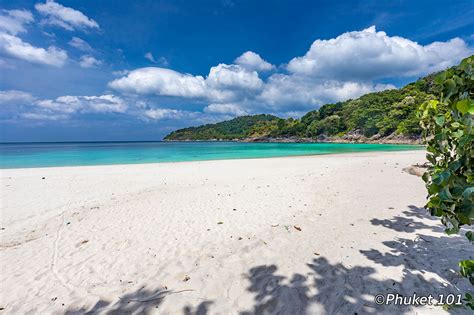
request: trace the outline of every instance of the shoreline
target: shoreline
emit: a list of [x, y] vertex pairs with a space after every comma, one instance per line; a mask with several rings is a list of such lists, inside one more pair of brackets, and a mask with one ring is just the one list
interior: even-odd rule
[[313, 144], [318, 144], [316, 143], [325, 144], [329, 143], [340, 144], [380, 144], [403, 145], [424, 145], [422, 141], [420, 140], [393, 141], [389, 140], [385, 141], [370, 140], [362, 141], [357, 141], [345, 140], [340, 138], [334, 139], [326, 139], [326, 140], [306, 138], [298, 138], [294, 139], [290, 138], [267, 138], [263, 140], [256, 138], [250, 138], [246, 139], [218, 139], [196, 140], [176, 140], [174, 139], [170, 140], [164, 139], [158, 142], [221, 142], [244, 143], [290, 143]]
[[322, 135], [315, 138], [299, 137], [295, 136], [287, 137], [271, 137], [267, 136], [230, 139], [218, 139], [196, 140], [182, 139], [184, 140], [176, 139], [168, 139], [164, 138], [163, 141], [178, 142], [191, 142], [195, 141], [197, 142], [201, 141], [212, 142], [224, 142], [263, 143], [325, 143], [348, 144], [389, 144], [412, 145], [423, 145], [423, 140], [421, 136], [409, 136], [393, 134], [386, 136], [375, 135], [371, 137], [367, 137], [358, 132], [354, 131], [348, 133], [341, 137], [335, 136], [328, 136]]

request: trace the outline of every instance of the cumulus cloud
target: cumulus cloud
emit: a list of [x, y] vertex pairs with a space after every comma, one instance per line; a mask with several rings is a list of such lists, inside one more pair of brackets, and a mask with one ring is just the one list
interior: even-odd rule
[[12, 57], [34, 63], [60, 67], [64, 65], [68, 57], [65, 51], [54, 46], [51, 46], [46, 49], [34, 46], [25, 42], [18, 37], [0, 32], [0, 52]]
[[78, 97], [74, 96], [61, 96], [54, 100], [41, 100], [36, 103], [37, 106], [41, 108], [57, 112], [68, 113], [74, 113], [83, 107]]
[[243, 94], [251, 92], [252, 93], [262, 88], [263, 84], [256, 71], [249, 71], [237, 65], [232, 65], [221, 64], [211, 68], [207, 78], [185, 74], [168, 69], [156, 67], [152, 67], [142, 68], [132, 71], [125, 76], [109, 83], [109, 87], [125, 93], [132, 93], [146, 95], [174, 96], [174, 97], [206, 99], [219, 102], [232, 100]]
[[88, 55], [84, 55], [80, 57], [79, 65], [83, 68], [92, 68], [100, 66], [102, 63], [103, 62], [97, 59], [92, 56]]
[[247, 51], [237, 58], [236, 58], [234, 62], [238, 65], [250, 70], [261, 71], [269, 71], [275, 68], [275, 66], [264, 60], [260, 57], [260, 55], [251, 51]]
[[36, 10], [45, 17], [42, 21], [43, 24], [58, 26], [67, 30], [71, 31], [77, 29], [82, 29], [82, 30], [90, 28], [93, 29], [99, 29], [99, 26], [97, 22], [83, 14], [81, 11], [76, 10], [72, 8], [66, 7], [58, 3], [53, 0], [49, 0], [44, 3], [37, 3], [35, 6]]
[[263, 85], [263, 81], [259, 77], [257, 71], [250, 71], [245, 69], [238, 65], [232, 65], [220, 64], [211, 68], [208, 76], [206, 82], [211, 88], [222, 89], [230, 89], [251, 90], [253, 91], [261, 89]]
[[[263, 78], [259, 77], [259, 71], [268, 71], [277, 68], [253, 52], [248, 51], [235, 59], [235, 64], [221, 64], [211, 67], [206, 77], [182, 73], [167, 69], [156, 67], [141, 68], [131, 71], [122, 77], [110, 82], [109, 87], [121, 92], [140, 96], [153, 95], [182, 98], [198, 103], [207, 102], [203, 110], [204, 114], [236, 116], [257, 112], [268, 112], [291, 115], [313, 109], [324, 104], [355, 98], [367, 93], [396, 88], [390, 84], [380, 84], [376, 80], [403, 77], [415, 77], [443, 69], [456, 64], [463, 58], [473, 53], [473, 49], [458, 37], [445, 42], [436, 42], [426, 45], [421, 45], [408, 39], [376, 31], [375, 26], [361, 31], [349, 32], [328, 40], [316, 40], [304, 56], [293, 58], [283, 69]], [[176, 115], [180, 113], [158, 111], [159, 113]]]
[[206, 96], [206, 86], [204, 78], [200, 76], [194, 76], [167, 69], [156, 67], [142, 68], [132, 71], [125, 76], [109, 83], [109, 87], [126, 93], [147, 94], [152, 94], [164, 96], [175, 96], [189, 98], [200, 98]]
[[0, 91], [0, 104], [11, 104], [15, 105], [20, 104], [26, 104], [31, 102], [34, 101], [34, 97], [29, 93], [23, 91], [13, 90], [3, 90], [5, 91]]
[[316, 78], [334, 79], [348, 81], [372, 80], [397, 76], [407, 77], [425, 75], [431, 72], [442, 70], [457, 63], [474, 52], [461, 38], [455, 38], [445, 42], [436, 42], [424, 46], [410, 40], [397, 36], [389, 36], [384, 32], [376, 30], [375, 25], [364, 30], [345, 33], [335, 38], [327, 40], [315, 40], [309, 50], [304, 56], [295, 58], [290, 61], [287, 68], [291, 73]]
[[233, 116], [239, 116], [248, 115], [249, 113], [248, 111], [243, 108], [241, 107], [243, 106], [236, 104], [229, 103], [225, 104], [211, 104], [205, 107], [204, 110], [205, 113], [214, 114], [221, 114]]
[[183, 118], [183, 116], [187, 116], [190, 113], [182, 110], [170, 109], [157, 108], [155, 109], [149, 109], [145, 111], [145, 116], [151, 119], [155, 120], [170, 119], [174, 119]]
[[262, 110], [266, 109], [277, 110], [297, 107], [301, 109], [309, 109], [327, 102], [338, 101], [357, 97], [365, 93], [386, 89], [394, 86], [360, 82], [341, 82], [334, 80], [315, 80], [302, 76], [278, 73], [271, 76], [264, 82], [258, 75], [256, 71], [250, 71], [238, 65], [220, 64], [212, 68], [206, 78], [184, 74], [171, 70], [153, 67], [139, 69], [132, 71], [125, 76], [108, 83], [111, 88], [126, 93], [142, 95], [150, 95], [171, 96], [211, 102], [204, 110], [206, 113], [225, 114], [234, 116], [243, 115], [253, 112], [250, 108]]
[[234, 115], [226, 115], [211, 113], [205, 113], [197, 111], [193, 111], [177, 109], [163, 108], [150, 108], [146, 110], [136, 113], [137, 114], [146, 120], [158, 121], [163, 120], [187, 121], [188, 125], [190, 121], [192, 125], [206, 124], [209, 123], [213, 123], [227, 119], [231, 119]]
[[84, 40], [80, 38], [76, 37], [72, 37], [72, 38], [68, 43], [69, 45], [78, 49], [82, 51], [91, 51], [93, 50], [91, 46]]
[[54, 112], [68, 114], [80, 112], [116, 113], [125, 113], [128, 107], [125, 101], [121, 98], [113, 95], [107, 94], [108, 95], [94, 96], [61, 96], [53, 100], [50, 99], [37, 101], [36, 104], [40, 109], [48, 110]]
[[12, 35], [15, 35], [19, 33], [26, 32], [26, 25], [32, 23], [34, 20], [33, 16], [30, 11], [26, 10], [1, 10], [0, 17], [0, 31], [2, 31]]
[[358, 97], [364, 94], [388, 89], [395, 88], [393, 85], [379, 84], [360, 82], [356, 82], [329, 80], [314, 80], [300, 76], [280, 74], [275, 74], [270, 77], [264, 89], [257, 99], [264, 104], [268, 104], [270, 108], [277, 109], [284, 109], [289, 103], [293, 109], [306, 109], [313, 108], [321, 104], [340, 101]]

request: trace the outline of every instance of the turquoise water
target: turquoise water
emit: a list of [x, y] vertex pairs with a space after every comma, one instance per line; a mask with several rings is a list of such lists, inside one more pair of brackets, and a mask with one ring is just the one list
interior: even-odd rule
[[423, 146], [405, 145], [373, 144], [346, 144], [324, 143], [247, 143], [225, 142], [80, 142], [74, 143], [18, 143], [0, 144], [0, 168], [21, 168], [44, 167], [128, 164], [209, 160], [272, 157], [310, 155], [357, 152], [390, 151], [412, 150], [423, 149]]

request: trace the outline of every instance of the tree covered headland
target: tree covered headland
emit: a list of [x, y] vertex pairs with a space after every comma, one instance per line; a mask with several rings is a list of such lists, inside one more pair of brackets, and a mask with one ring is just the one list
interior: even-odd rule
[[319, 140], [351, 139], [349, 135], [357, 135], [365, 139], [381, 139], [394, 136], [409, 139], [421, 139], [421, 132], [417, 111], [421, 104], [434, 98], [434, 79], [437, 74], [431, 74], [401, 88], [366, 94], [358, 98], [332, 104], [326, 104], [315, 110], [309, 112], [299, 119], [282, 119], [272, 115], [263, 115], [243, 116], [219, 123], [186, 128], [177, 130], [166, 136], [164, 140], [262, 140], [276, 138], [301, 138]]

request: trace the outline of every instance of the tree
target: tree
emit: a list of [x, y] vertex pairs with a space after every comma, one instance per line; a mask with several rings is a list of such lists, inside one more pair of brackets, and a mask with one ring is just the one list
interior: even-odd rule
[[[435, 79], [434, 91], [437, 99], [425, 102], [420, 108], [421, 124], [423, 135], [427, 143], [427, 158], [430, 163], [430, 167], [423, 177], [428, 191], [428, 200], [426, 207], [432, 215], [440, 217], [442, 222], [446, 227], [446, 234], [459, 233], [461, 225], [472, 225], [474, 221], [474, 130], [474, 55], [462, 61], [460, 65], [439, 74]], [[474, 286], [474, 260], [465, 260], [460, 262], [461, 272]], [[474, 301], [472, 295], [466, 294], [467, 304], [474, 309]], [[466, 236], [473, 245], [474, 243], [474, 233], [467, 231]]]

